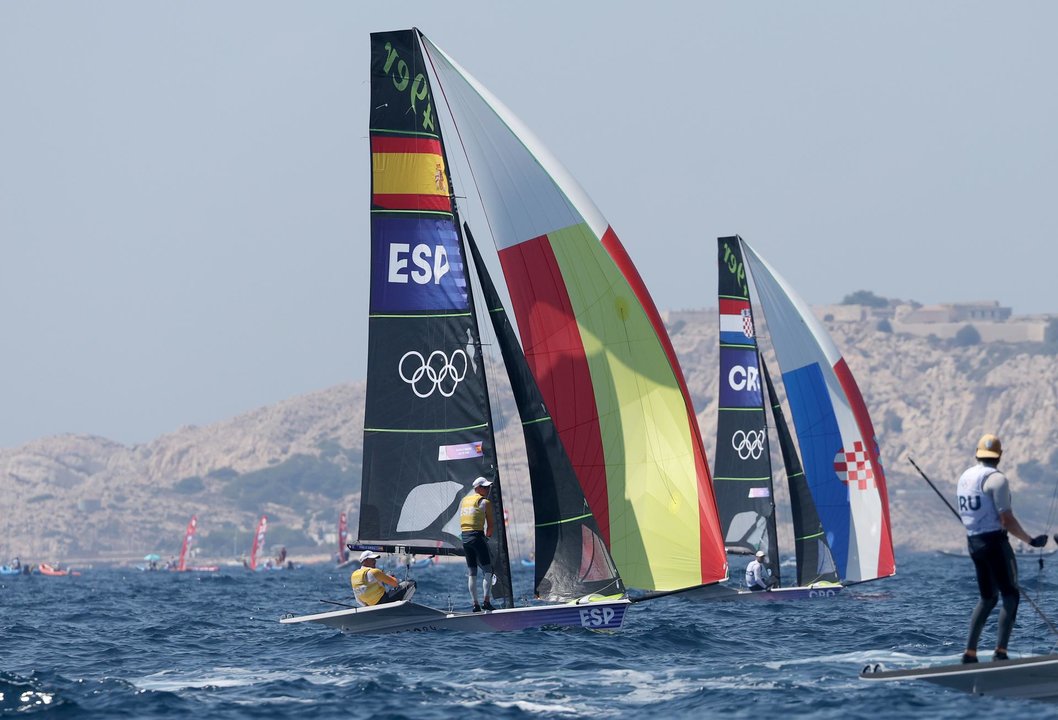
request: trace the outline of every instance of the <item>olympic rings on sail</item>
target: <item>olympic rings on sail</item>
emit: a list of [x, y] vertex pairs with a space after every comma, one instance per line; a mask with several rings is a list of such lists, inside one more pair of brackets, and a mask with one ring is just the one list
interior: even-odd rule
[[748, 431], [738, 430], [733, 433], [731, 442], [733, 449], [737, 452], [740, 459], [746, 460], [751, 457], [755, 460], [760, 458], [763, 452], [765, 436], [765, 429], [755, 431], [753, 430]]
[[[416, 396], [420, 398], [429, 398], [436, 390], [442, 397], [452, 397], [459, 383], [465, 378], [469, 363], [466, 353], [463, 349], [456, 349], [449, 358], [443, 351], [435, 350], [427, 357], [416, 351], [410, 351], [404, 354], [399, 363], [398, 371], [402, 380], [411, 386]], [[406, 363], [412, 357], [416, 358], [417, 362]]]

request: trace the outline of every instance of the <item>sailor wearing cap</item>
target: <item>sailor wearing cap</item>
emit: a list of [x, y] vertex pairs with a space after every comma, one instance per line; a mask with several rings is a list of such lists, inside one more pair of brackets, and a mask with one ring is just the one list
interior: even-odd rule
[[755, 555], [754, 559], [748, 564], [745, 573], [745, 584], [752, 591], [760, 591], [769, 590], [774, 583], [771, 573], [766, 564], [766, 555], [764, 551], [758, 550]]
[[[361, 566], [351, 574], [351, 584], [356, 601], [362, 606], [371, 606], [394, 602], [409, 598], [415, 587], [414, 581], [399, 582], [393, 577], [376, 567], [376, 562], [380, 555], [369, 550], [361, 552], [359, 559]], [[385, 587], [390, 585], [391, 589], [387, 591]]]
[[962, 663], [977, 663], [977, 644], [987, 618], [1001, 595], [1003, 604], [999, 617], [994, 660], [1008, 660], [1007, 645], [1015, 620], [1020, 598], [1018, 587], [1016, 559], [1008, 540], [1008, 532], [1033, 547], [1044, 547], [1048, 536], [1030, 537], [1013, 514], [1008, 480], [997, 468], [1003, 451], [1000, 439], [994, 434], [985, 434], [979, 440], [975, 454], [978, 462], [963, 473], [958, 482], [957, 495], [959, 513], [966, 530], [970, 555], [974, 563], [980, 597], [971, 617], [970, 630]]
[[[471, 492], [464, 497], [460, 504], [460, 521], [461, 535], [468, 571], [468, 586], [473, 602], [473, 612], [487, 611], [495, 609], [490, 601], [490, 595], [492, 583], [492, 566], [486, 539], [493, 534], [493, 516], [491, 503], [487, 498], [492, 482], [483, 477], [478, 477], [473, 483]], [[484, 601], [479, 606], [477, 583], [477, 570], [479, 566], [484, 572], [482, 587]]]

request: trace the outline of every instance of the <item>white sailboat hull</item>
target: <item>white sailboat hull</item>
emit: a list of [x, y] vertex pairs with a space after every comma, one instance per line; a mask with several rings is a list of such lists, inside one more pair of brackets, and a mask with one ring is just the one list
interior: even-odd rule
[[630, 603], [627, 599], [618, 600], [522, 607], [477, 613], [450, 612], [407, 601], [362, 608], [352, 608], [309, 615], [280, 618], [282, 624], [314, 623], [353, 634], [375, 634], [412, 631], [452, 630], [468, 632], [499, 632], [545, 627], [579, 627], [596, 630], [615, 630], [622, 627], [626, 611]]
[[702, 602], [725, 601], [748, 601], [765, 602], [799, 600], [812, 600], [832, 598], [842, 594], [846, 588], [840, 585], [829, 585], [777, 588], [771, 590], [754, 592], [749, 590], [716, 584], [697, 588], [679, 594], [692, 600]]

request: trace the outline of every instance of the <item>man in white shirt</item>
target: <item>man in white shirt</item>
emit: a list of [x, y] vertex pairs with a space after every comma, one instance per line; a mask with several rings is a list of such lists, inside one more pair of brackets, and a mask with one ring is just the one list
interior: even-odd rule
[[963, 663], [977, 663], [977, 644], [986, 621], [1001, 595], [1002, 607], [999, 615], [996, 646], [992, 660], [1008, 660], [1007, 645], [1015, 621], [1020, 598], [1018, 587], [1016, 559], [1008, 539], [1008, 532], [1032, 547], [1043, 547], [1048, 539], [1046, 535], [1030, 537], [1013, 514], [1008, 480], [997, 468], [1002, 452], [1000, 438], [986, 433], [979, 441], [975, 455], [979, 462], [965, 471], [958, 481], [957, 494], [959, 513], [966, 530], [969, 552], [974, 563], [980, 598], [972, 614], [966, 649], [962, 659]]
[[755, 555], [755, 558], [748, 564], [745, 574], [745, 582], [748, 588], [752, 591], [760, 591], [769, 590], [774, 583], [771, 573], [766, 564], [766, 556], [764, 551], [758, 550]]

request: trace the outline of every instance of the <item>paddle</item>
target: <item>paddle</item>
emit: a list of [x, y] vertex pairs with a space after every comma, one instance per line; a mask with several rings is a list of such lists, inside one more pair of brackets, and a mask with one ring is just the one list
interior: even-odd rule
[[[1052, 632], [1058, 637], [1058, 627], [1044, 614], [1042, 610], [1032, 598], [1024, 587], [1019, 584], [1018, 588], [1027, 601]], [[962, 523], [962, 518], [953, 506], [909, 455], [908, 459], [922, 477], [947, 506], [958, 520]], [[1058, 535], [1055, 535], [1055, 540], [1058, 544]], [[1040, 562], [1042, 568], [1042, 556]]]

